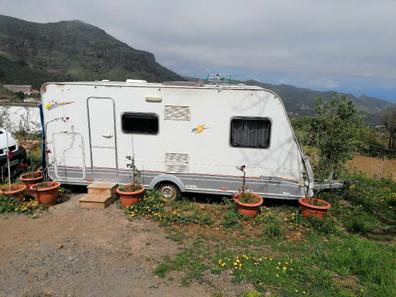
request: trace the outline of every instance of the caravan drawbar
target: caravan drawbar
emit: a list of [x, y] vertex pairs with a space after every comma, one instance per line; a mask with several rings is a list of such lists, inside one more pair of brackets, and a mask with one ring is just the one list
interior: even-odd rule
[[238, 168], [245, 164], [248, 188], [268, 198], [285, 199], [296, 199], [313, 194], [314, 182], [312, 170], [309, 161], [300, 148], [280, 97], [272, 91], [260, 87], [241, 84], [205, 84], [198, 82], [175, 82], [151, 83], [141, 80], [128, 80], [124, 82], [113, 82], [109, 81], [46, 83], [41, 88], [44, 127], [46, 137], [48, 172], [50, 177], [63, 183], [85, 185], [98, 181], [126, 183], [132, 179], [126, 156], [133, 156], [137, 167], [141, 172], [142, 183], [149, 189], [159, 189], [166, 198], [173, 198], [185, 192], [232, 195], [241, 187], [241, 173]]

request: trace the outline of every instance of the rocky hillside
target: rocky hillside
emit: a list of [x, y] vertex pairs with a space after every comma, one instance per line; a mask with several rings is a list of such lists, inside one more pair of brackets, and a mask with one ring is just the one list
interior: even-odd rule
[[[289, 85], [282, 84], [280, 85], [274, 85], [253, 80], [245, 81], [245, 84], [262, 86], [275, 92], [283, 99], [287, 110], [290, 115], [312, 115], [314, 112], [314, 106], [315, 98], [321, 97], [325, 100], [331, 98], [333, 92], [322, 92], [304, 88], [300, 88]], [[368, 122], [372, 124], [378, 124], [380, 121], [381, 115], [383, 111], [396, 106], [395, 104], [378, 98], [366, 96], [355, 96], [351, 94], [342, 94], [347, 96], [350, 100], [356, 104], [359, 109], [365, 116]]]
[[6, 16], [0, 16], [0, 83], [32, 84], [36, 87], [47, 81], [97, 80], [99, 79], [124, 80], [128, 78], [137, 78], [152, 81], [181, 80], [182, 78], [175, 73], [165, 68], [156, 62], [153, 54], [135, 49], [107, 34], [104, 30], [80, 21], [65, 21], [44, 24], [29, 22]]

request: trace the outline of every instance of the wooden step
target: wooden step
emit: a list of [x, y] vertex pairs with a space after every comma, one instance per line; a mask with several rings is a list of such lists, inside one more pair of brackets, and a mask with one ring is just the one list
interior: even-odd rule
[[116, 184], [114, 183], [99, 182], [95, 182], [87, 186], [88, 190], [88, 194], [95, 195], [104, 196], [108, 197], [109, 196], [114, 196], [115, 192]]
[[86, 194], [81, 198], [79, 200], [80, 208], [94, 208], [103, 209], [109, 206], [113, 201], [113, 196], [94, 195], [90, 194]]

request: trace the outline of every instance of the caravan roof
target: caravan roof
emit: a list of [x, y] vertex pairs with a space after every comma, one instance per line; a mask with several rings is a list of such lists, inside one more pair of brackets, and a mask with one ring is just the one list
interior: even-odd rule
[[44, 84], [43, 87], [50, 84], [63, 85], [85, 85], [98, 86], [121, 87], [147, 87], [154, 88], [152, 87], [163, 88], [175, 88], [198, 89], [209, 89], [226, 90], [224, 89], [233, 90], [266, 90], [272, 93], [274, 93], [271, 91], [258, 86], [252, 86], [240, 83], [241, 84], [205, 84], [200, 81], [174, 81], [159, 83], [151, 83], [144, 80], [136, 80], [128, 79], [125, 81], [111, 81], [107, 80], [95, 81], [69, 82], [49, 82]]

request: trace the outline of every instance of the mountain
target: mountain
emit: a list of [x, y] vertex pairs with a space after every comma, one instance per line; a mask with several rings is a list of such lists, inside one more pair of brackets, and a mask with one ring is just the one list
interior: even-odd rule
[[153, 54], [135, 49], [107, 34], [104, 30], [80, 21], [64, 21], [46, 24], [29, 22], [14, 18], [0, 15], [0, 83], [33, 84], [36, 88], [46, 81], [73, 81], [106, 79], [113, 80], [124, 80], [128, 78], [137, 78], [152, 81], [183, 80], [180, 76], [157, 63]]
[[[282, 98], [287, 110], [290, 115], [312, 115], [314, 112], [314, 106], [315, 98], [321, 97], [325, 100], [330, 99], [334, 92], [329, 91], [325, 92], [302, 88], [284, 84], [278, 85], [274, 85], [253, 80], [249, 80], [243, 83], [250, 85], [255, 85], [272, 90]], [[395, 107], [396, 105], [392, 103], [378, 98], [365, 96], [355, 96], [351, 94], [345, 94], [341, 93], [354, 103], [365, 117], [370, 124], [379, 124], [381, 116], [384, 110]]]

